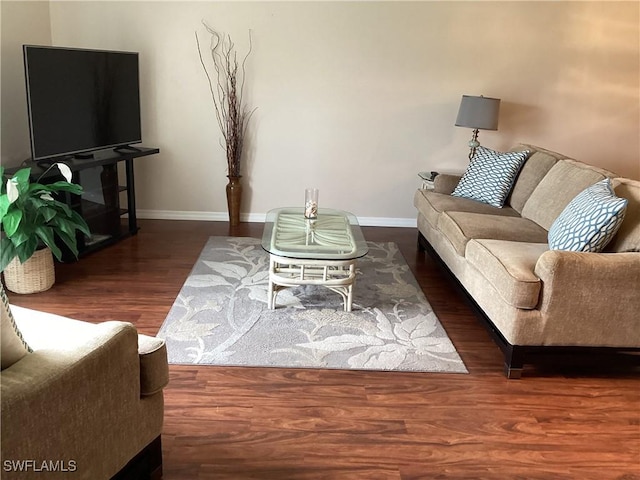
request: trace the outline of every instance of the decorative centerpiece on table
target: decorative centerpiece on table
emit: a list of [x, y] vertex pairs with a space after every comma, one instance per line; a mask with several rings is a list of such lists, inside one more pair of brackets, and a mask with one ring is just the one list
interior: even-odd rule
[[[12, 176], [5, 176], [5, 170], [0, 165], [0, 214], [1, 224], [0, 253], [0, 269], [4, 274], [6, 288], [15, 293], [35, 293], [49, 289], [55, 282], [53, 256], [62, 261], [62, 251], [56, 243], [57, 238], [78, 258], [77, 231], [89, 236], [89, 228], [84, 219], [65, 203], [54, 199], [55, 194], [64, 193], [79, 195], [83, 192], [82, 186], [72, 183], [72, 172], [65, 163], [55, 163], [48, 168], [35, 182], [31, 182], [31, 168], [20, 169]], [[39, 181], [53, 168], [57, 168], [65, 179], [43, 185]]]
[[252, 50], [251, 32], [249, 30], [249, 49], [241, 63], [238, 62], [236, 48], [230, 36], [221, 34], [216, 31], [203, 22], [204, 26], [212, 38], [208, 50], [211, 61], [208, 69], [196, 31], [196, 40], [200, 61], [207, 77], [217, 119], [225, 144], [229, 181], [226, 188], [230, 225], [235, 226], [239, 224], [242, 192], [241, 176], [241, 163], [244, 140], [249, 120], [255, 110], [251, 110], [243, 103], [243, 95], [245, 79], [245, 67], [246, 61]]
[[318, 202], [319, 190], [314, 188], [306, 188], [305, 191], [305, 200], [304, 215], [305, 219], [312, 220], [317, 219], [318, 211]]

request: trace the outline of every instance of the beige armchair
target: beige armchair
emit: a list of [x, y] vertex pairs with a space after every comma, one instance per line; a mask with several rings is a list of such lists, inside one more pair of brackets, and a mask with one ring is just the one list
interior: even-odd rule
[[24, 339], [32, 351], [1, 372], [1, 466], [3, 479], [58, 478], [91, 479], [160, 478], [162, 474], [162, 458], [160, 437], [163, 420], [163, 387], [168, 383], [168, 369], [165, 344], [162, 340], [138, 334], [134, 326], [128, 323], [114, 321], [92, 324], [11, 305], [11, 312]]

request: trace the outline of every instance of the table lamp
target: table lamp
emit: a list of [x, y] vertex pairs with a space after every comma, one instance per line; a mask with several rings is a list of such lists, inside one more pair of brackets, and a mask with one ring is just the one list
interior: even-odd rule
[[460, 105], [455, 125], [474, 129], [471, 141], [468, 144], [470, 148], [469, 160], [473, 157], [476, 149], [480, 144], [477, 139], [479, 130], [497, 130], [499, 113], [500, 99], [478, 96], [463, 95]]

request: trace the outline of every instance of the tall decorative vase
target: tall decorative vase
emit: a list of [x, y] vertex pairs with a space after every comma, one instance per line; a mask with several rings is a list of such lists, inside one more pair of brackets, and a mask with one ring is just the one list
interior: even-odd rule
[[229, 182], [226, 187], [226, 192], [230, 226], [237, 226], [240, 222], [240, 212], [242, 192], [241, 176], [228, 176]]
[[36, 251], [27, 261], [22, 264], [16, 256], [4, 270], [4, 278], [7, 289], [15, 293], [22, 294], [38, 293], [47, 290], [52, 287], [55, 281], [55, 272], [52, 252], [48, 247]]

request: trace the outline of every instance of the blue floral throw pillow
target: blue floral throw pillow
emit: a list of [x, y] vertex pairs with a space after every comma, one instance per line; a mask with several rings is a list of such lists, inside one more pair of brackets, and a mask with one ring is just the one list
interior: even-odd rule
[[460, 181], [451, 195], [476, 200], [499, 208], [503, 207], [506, 200], [512, 188], [519, 171], [529, 155], [528, 151], [502, 153], [480, 146], [475, 149], [476, 151]]
[[577, 195], [565, 208], [553, 223], [548, 234], [549, 248], [553, 250], [564, 250], [580, 252], [601, 252], [616, 233], [623, 221], [628, 201], [626, 199], [615, 196], [610, 179], [606, 178], [587, 188]]

